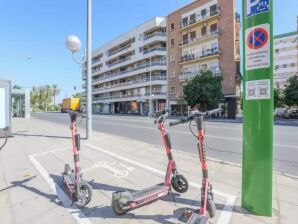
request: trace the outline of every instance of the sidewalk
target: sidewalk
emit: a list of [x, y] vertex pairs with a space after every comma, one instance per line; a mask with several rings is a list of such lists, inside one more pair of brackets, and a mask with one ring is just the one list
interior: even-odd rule
[[[117, 217], [110, 208], [112, 192], [124, 189], [142, 189], [162, 182], [166, 167], [167, 158], [162, 147], [100, 133], [94, 133], [94, 140], [89, 142], [82, 141], [82, 147], [80, 156], [82, 169], [85, 169], [84, 176], [91, 184], [94, 190], [92, 201], [81, 211], [72, 206], [69, 199], [63, 190], [64, 188], [61, 182], [61, 174], [65, 163], [73, 164], [72, 159], [70, 133], [69, 127], [32, 118], [27, 120], [17, 119], [13, 120], [13, 130], [15, 137], [9, 139], [7, 146], [0, 153], [0, 222], [5, 224], [58, 223], [69, 224], [80, 223], [85, 224], [116, 223], [183, 223], [183, 213], [186, 208], [197, 208], [199, 204], [201, 175], [197, 156], [176, 151], [173, 152], [180, 173], [186, 176], [190, 183], [190, 188], [188, 192], [180, 195], [175, 193], [176, 204], [171, 195], [164, 199], [130, 212], [123, 216]], [[273, 223], [292, 224], [297, 223], [298, 205], [298, 179], [294, 177], [288, 177], [275, 173], [274, 177], [273, 214], [272, 218], [256, 216], [246, 211], [241, 208], [241, 167], [217, 161], [208, 161], [210, 177], [214, 189], [217, 214], [212, 223], [252, 224]]]

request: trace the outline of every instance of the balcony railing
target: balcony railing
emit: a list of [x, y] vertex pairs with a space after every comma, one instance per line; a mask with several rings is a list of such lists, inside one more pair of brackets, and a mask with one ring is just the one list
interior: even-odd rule
[[205, 34], [206, 35], [201, 35], [195, 38], [182, 39], [184, 40], [180, 41], [179, 46], [181, 46], [189, 44], [194, 43], [197, 41], [202, 40], [202, 39], [214, 36], [219, 35], [221, 34], [220, 30], [215, 30], [217, 31], [212, 31]]
[[155, 32], [157, 33], [153, 33], [144, 37], [144, 41], [145, 41], [154, 37], [166, 37], [166, 33], [164, 32]]
[[181, 61], [179, 62], [181, 63], [189, 61], [196, 60], [210, 56], [221, 54], [221, 52], [219, 48], [210, 48], [212, 49], [208, 49], [204, 51], [201, 51], [201, 54], [198, 55], [194, 54], [185, 55], [181, 57]]
[[[150, 78], [148, 77], [149, 78], [135, 80], [126, 82], [124, 83], [120, 83], [115, 85], [109, 86], [98, 88], [93, 88], [93, 91], [97, 91], [102, 90], [115, 88], [123, 86], [127, 86], [136, 84], [150, 82]], [[153, 81], [166, 80], [167, 78], [166, 74], [161, 76], [152, 76], [151, 81]]]
[[116, 54], [117, 53], [121, 52], [122, 51], [131, 47], [131, 44], [124, 46], [117, 49], [113, 51], [108, 53], [108, 55], [109, 57]]
[[[146, 97], [150, 96], [150, 93], [147, 93], [143, 94], [129, 94], [112, 96], [98, 97], [94, 97], [93, 100], [94, 101], [108, 100], [115, 99], [132, 98], [133, 97]], [[151, 93], [154, 95], [157, 96], [166, 96], [167, 94], [166, 92], [156, 91]]]
[[156, 48], [152, 48], [143, 52], [144, 55], [155, 51], [161, 51], [165, 52], [166, 51], [166, 47], [154, 47]]
[[127, 57], [122, 59], [120, 59], [115, 62], [108, 64], [108, 68], [109, 67], [122, 63], [131, 59], [131, 56]]
[[[179, 79], [180, 81], [184, 81], [192, 78], [198, 75], [200, 75], [200, 71], [193, 71], [189, 72], [183, 72], [179, 75]], [[219, 68], [221, 67], [215, 67], [217, 68], [212, 68], [208, 69], [214, 74], [212, 75], [221, 75], [222, 73], [221, 69]]]
[[98, 58], [96, 58], [92, 59], [92, 64], [94, 64], [100, 61], [101, 61], [102, 57]]
[[218, 6], [216, 9], [209, 11], [211, 10], [207, 10], [206, 13], [207, 14], [199, 15], [201, 14], [196, 14], [196, 17], [192, 18], [187, 21], [183, 22], [183, 19], [181, 22], [181, 26], [180, 28], [182, 29], [196, 23], [205, 21], [207, 19], [216, 15], [219, 15], [220, 14], [220, 10]]
[[[98, 79], [93, 79], [93, 82], [99, 81], [113, 77], [121, 75], [135, 71], [140, 70], [145, 68], [150, 67], [150, 63], [145, 63], [147, 64], [142, 64], [138, 66], [131, 69], [130, 69], [123, 71], [111, 74], [105, 75], [102, 77], [96, 78]], [[166, 66], [166, 62], [164, 61], [152, 61], [151, 64], [152, 68], [154, 66]]]

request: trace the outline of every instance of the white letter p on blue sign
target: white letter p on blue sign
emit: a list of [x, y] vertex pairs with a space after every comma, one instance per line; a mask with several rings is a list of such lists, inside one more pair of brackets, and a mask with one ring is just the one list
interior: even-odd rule
[[264, 12], [268, 12], [270, 9], [270, 0], [246, 0], [246, 15], [247, 17], [252, 16], [256, 14], [259, 14]]

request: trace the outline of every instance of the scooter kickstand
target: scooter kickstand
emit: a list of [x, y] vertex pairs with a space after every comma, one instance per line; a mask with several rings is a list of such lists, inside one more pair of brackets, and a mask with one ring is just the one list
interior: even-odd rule
[[173, 200], [175, 204], [175, 207], [177, 205], [176, 202], [175, 196], [173, 192], [172, 193], [172, 189], [169, 190], [169, 191], [172, 196]]

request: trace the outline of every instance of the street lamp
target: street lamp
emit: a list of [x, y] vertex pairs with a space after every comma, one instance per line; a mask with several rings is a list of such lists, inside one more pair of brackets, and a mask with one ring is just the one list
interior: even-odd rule
[[[152, 57], [150, 53], [150, 48], [149, 44], [146, 44], [148, 50], [150, 55], [150, 67], [149, 65], [150, 69], [149, 67], [150, 71], [150, 90], [149, 95], [150, 93], [149, 97], [150, 95], [149, 102], [149, 110], [148, 117], [151, 117], [153, 113], [152, 110], [152, 82], [151, 84], [152, 78], [152, 68], [151, 70], [152, 62]], [[142, 34], [137, 38], [144, 43], [145, 42], [144, 37]]]
[[87, 75], [86, 102], [86, 110], [87, 114], [86, 121], [86, 139], [89, 140], [92, 138], [92, 102], [91, 81], [91, 66], [92, 54], [91, 49], [92, 49], [91, 45], [92, 39], [91, 37], [92, 33], [91, 25], [92, 23], [92, 0], [87, 0], [87, 49], [85, 49], [85, 52], [84, 57], [82, 61], [78, 61], [75, 57], [74, 54], [81, 50], [81, 43], [80, 39], [76, 36], [74, 35], [70, 35], [66, 38], [66, 42], [65, 43], [67, 48], [72, 52], [73, 60], [77, 63], [83, 65], [81, 64], [87, 63]]

